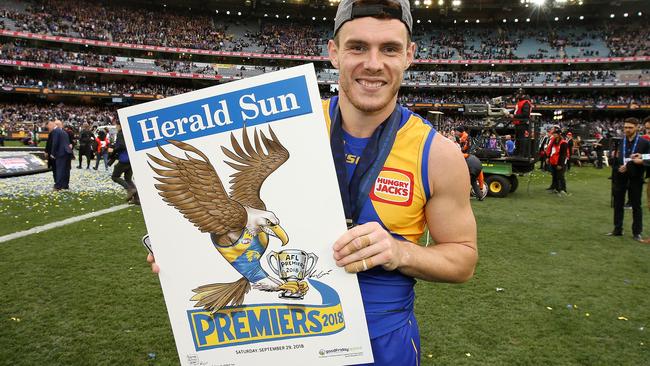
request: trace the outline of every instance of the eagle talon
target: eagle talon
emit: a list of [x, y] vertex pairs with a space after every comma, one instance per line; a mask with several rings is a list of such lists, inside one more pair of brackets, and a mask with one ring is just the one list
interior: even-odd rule
[[295, 294], [299, 293], [303, 295], [306, 294], [309, 288], [308, 283], [305, 281], [289, 281], [277, 287], [278, 291], [284, 290], [290, 292], [291, 294]]

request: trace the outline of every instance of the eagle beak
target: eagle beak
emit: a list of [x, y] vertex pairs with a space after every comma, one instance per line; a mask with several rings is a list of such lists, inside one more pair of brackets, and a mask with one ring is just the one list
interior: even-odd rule
[[281, 240], [283, 246], [287, 244], [289, 240], [288, 236], [285, 230], [279, 225], [272, 225], [267, 227], [275, 234], [273, 235], [277, 237], [277, 238]]

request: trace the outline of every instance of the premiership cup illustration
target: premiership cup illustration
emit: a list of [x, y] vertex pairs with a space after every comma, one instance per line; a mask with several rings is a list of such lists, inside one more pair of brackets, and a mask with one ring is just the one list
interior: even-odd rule
[[[312, 253], [307, 253], [301, 250], [295, 249], [288, 249], [278, 252], [271, 252], [267, 258], [269, 266], [273, 272], [286, 282], [294, 281], [297, 282], [301, 281], [311, 273], [319, 257]], [[304, 295], [300, 292], [292, 293], [289, 291], [283, 291], [280, 295], [281, 298], [296, 299], [303, 299]]]

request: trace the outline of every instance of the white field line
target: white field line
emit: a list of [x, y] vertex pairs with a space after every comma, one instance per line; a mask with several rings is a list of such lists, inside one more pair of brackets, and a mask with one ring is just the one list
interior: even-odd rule
[[105, 209], [70, 218], [36, 227], [23, 231], [17, 232], [3, 236], [0, 236], [0, 243], [12, 240], [33, 234], [39, 233], [45, 231], [91, 218], [124, 209], [133, 206], [128, 204], [122, 204]]

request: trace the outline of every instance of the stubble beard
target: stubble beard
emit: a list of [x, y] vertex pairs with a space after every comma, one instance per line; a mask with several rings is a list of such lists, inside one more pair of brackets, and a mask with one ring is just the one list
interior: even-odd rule
[[357, 82], [352, 78], [350, 83], [347, 82], [348, 78], [341, 74], [340, 81], [340, 86], [341, 90], [345, 95], [347, 99], [356, 109], [365, 113], [375, 113], [384, 109], [398, 93], [400, 86], [399, 84], [392, 85], [390, 94], [385, 98], [382, 96], [378, 96], [378, 98], [374, 98], [370, 101], [365, 103], [355, 96], [351, 89], [352, 89], [351, 83]]

